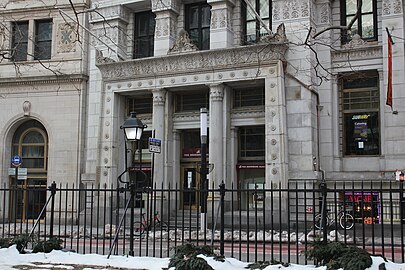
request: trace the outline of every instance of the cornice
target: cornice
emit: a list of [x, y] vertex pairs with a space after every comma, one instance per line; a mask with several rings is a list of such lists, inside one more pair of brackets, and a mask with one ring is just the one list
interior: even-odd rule
[[66, 84], [74, 82], [81, 82], [86, 81], [88, 80], [88, 76], [84, 75], [78, 75], [74, 76], [68, 76], [70, 77], [64, 76], [51, 78], [49, 77], [27, 77], [15, 78], [11, 78], [3, 79], [5, 78], [0, 78], [0, 87], [8, 86], [29, 85], [34, 85], [32, 84], [39, 85], [61, 84]]
[[231, 68], [233, 69], [254, 67], [254, 66], [270, 64], [280, 60], [283, 61], [285, 53], [288, 47], [286, 43], [281, 43], [273, 44], [268, 43], [264, 44], [203, 51], [196, 51], [179, 54], [169, 55], [150, 58], [137, 59], [119, 62], [99, 62], [96, 64], [100, 71], [105, 82], [125, 79], [144, 78], [154, 78], [160, 76], [168, 76], [181, 73], [184, 74], [209, 71], [214, 72]]
[[376, 46], [372, 46], [357, 48], [352, 48], [342, 49], [334, 51], [332, 51], [332, 60], [335, 61], [359, 60], [370, 59], [380, 58], [383, 56], [382, 47], [381, 45], [374, 45]]

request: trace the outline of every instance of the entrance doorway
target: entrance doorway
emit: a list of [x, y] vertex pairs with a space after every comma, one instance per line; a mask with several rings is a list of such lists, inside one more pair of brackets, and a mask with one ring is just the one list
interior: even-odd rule
[[182, 201], [183, 209], [198, 209], [199, 203], [199, 194], [200, 176], [197, 172], [197, 165], [182, 165], [182, 172], [181, 176], [182, 182]]
[[[14, 175], [10, 176], [10, 185], [14, 190], [10, 197], [10, 219], [22, 221], [35, 220], [39, 217], [41, 211], [47, 200], [47, 165], [48, 143], [48, 137], [43, 125], [35, 120], [31, 120], [24, 123], [18, 128], [14, 134], [12, 144], [12, 157], [17, 155], [22, 157], [22, 163], [19, 169], [26, 169], [26, 175], [18, 175], [18, 180]], [[46, 213], [44, 213], [40, 218], [44, 218]]]

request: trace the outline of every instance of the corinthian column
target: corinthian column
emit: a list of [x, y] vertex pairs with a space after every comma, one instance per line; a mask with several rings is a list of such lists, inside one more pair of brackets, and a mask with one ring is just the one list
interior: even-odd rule
[[224, 155], [223, 151], [224, 147], [223, 134], [223, 108], [224, 86], [223, 84], [210, 84], [210, 97], [209, 120], [209, 163], [214, 164], [214, 169], [209, 175], [210, 182], [210, 188], [213, 182], [216, 188], [223, 180], [223, 169]]
[[166, 90], [162, 89], [156, 89], [152, 90], [153, 98], [153, 106], [152, 125], [154, 133], [154, 137], [162, 141], [161, 149], [161, 153], [155, 154], [154, 163], [153, 173], [154, 183], [157, 187], [161, 187], [162, 183], [165, 183], [165, 176], [164, 172], [165, 168], [165, 158], [164, 160], [165, 154], [166, 145], [165, 134], [165, 108]]

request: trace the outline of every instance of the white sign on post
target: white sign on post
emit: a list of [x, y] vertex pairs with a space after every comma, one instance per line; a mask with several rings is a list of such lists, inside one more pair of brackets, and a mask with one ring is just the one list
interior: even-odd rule
[[161, 140], [159, 139], [153, 138], [149, 138], [149, 152], [156, 153], [160, 153], [161, 151]]

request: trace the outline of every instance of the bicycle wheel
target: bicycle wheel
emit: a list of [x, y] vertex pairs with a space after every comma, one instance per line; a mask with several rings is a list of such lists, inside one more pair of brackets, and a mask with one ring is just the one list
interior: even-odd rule
[[[315, 217], [314, 222], [314, 226], [318, 229], [322, 229], [323, 227], [322, 225], [321, 227], [322, 221], [322, 216], [321, 214], [317, 214]], [[326, 223], [327, 227], [329, 223], [329, 220], [327, 216], [326, 218]]]
[[146, 230], [146, 229], [145, 225], [141, 222], [134, 222], [134, 236], [138, 236], [138, 237], [143, 235]]
[[167, 223], [163, 221], [160, 221], [156, 223], [154, 227], [155, 231], [168, 231], [169, 226], [168, 225]]
[[339, 223], [342, 229], [351, 229], [354, 225], [354, 218], [351, 214], [347, 213], [345, 213], [341, 215], [339, 219]]

